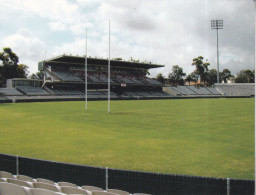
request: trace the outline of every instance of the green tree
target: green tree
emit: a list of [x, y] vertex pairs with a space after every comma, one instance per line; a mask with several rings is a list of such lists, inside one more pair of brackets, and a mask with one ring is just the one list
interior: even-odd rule
[[254, 83], [255, 77], [255, 73], [254, 69], [253, 71], [248, 69], [246, 70], [242, 70], [240, 71], [235, 79], [235, 82], [238, 83]]
[[17, 67], [16, 72], [17, 70], [16, 75], [16, 77], [21, 78], [27, 78], [28, 74], [28, 66], [24, 64], [19, 64]]
[[42, 72], [38, 72], [34, 73], [31, 75], [30, 76], [31, 79], [37, 79], [42, 80], [44, 75], [43, 74]]
[[211, 64], [207, 62], [203, 62], [203, 59], [205, 59], [201, 56], [198, 57], [193, 59], [192, 67], [193, 66], [197, 67], [196, 68], [195, 72], [200, 76], [200, 82], [203, 82], [205, 84], [207, 74], [208, 70], [208, 66]]
[[178, 65], [174, 65], [172, 68], [172, 72], [168, 75], [168, 83], [169, 83], [177, 85], [184, 85], [184, 81], [183, 77], [186, 76], [186, 73], [183, 72], [183, 68], [179, 67]]
[[226, 83], [227, 83], [227, 79], [229, 79], [229, 78], [234, 76], [232, 75], [230, 70], [228, 69], [224, 69], [222, 70], [224, 71], [220, 72], [220, 76], [221, 80], [222, 80]]
[[0, 86], [4, 86], [6, 82], [7, 79], [16, 78], [26, 78], [28, 73], [28, 68], [26, 65], [22, 64], [18, 64], [19, 60], [18, 56], [9, 48], [3, 48], [3, 52], [0, 52]]
[[156, 80], [160, 82], [161, 83], [165, 83], [166, 79], [162, 74], [163, 73], [159, 73], [156, 77]]
[[190, 86], [190, 82], [197, 82], [199, 77], [195, 72], [190, 73], [186, 78], [185, 81], [189, 83]]
[[18, 65], [19, 59], [17, 55], [13, 52], [12, 51], [10, 48], [3, 48], [3, 52], [0, 52], [0, 61], [2, 61], [2, 66], [10, 66], [14, 65], [16, 66]]
[[206, 74], [205, 81], [206, 81], [208, 86], [213, 85], [215, 83], [217, 83], [217, 70], [216, 69], [213, 69], [209, 70]]

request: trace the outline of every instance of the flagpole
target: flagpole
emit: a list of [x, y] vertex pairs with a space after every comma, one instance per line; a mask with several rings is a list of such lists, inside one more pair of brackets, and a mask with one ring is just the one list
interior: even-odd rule
[[110, 19], [109, 21], [109, 51], [108, 66], [108, 113], [110, 113]]
[[85, 61], [85, 110], [87, 110], [87, 27], [86, 29], [86, 46]]

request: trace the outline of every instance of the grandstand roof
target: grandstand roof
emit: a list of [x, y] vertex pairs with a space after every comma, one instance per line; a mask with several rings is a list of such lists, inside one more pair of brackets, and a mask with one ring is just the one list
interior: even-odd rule
[[[48, 65], [61, 64], [61, 63], [65, 64], [67, 63], [71, 64], [84, 65], [85, 63], [85, 57], [79, 56], [74, 56], [62, 55], [43, 61]], [[154, 64], [153, 64], [146, 62], [135, 62], [131, 61], [115, 60], [111, 60], [111, 66], [120, 67], [139, 68], [147, 69], [164, 67], [164, 65]], [[87, 63], [93, 65], [108, 65], [108, 59], [93, 58], [89, 57], [87, 59]], [[41, 63], [43, 62], [38, 62]]]

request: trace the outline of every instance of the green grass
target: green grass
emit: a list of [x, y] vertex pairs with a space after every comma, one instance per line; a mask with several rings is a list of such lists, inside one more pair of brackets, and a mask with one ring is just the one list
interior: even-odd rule
[[84, 111], [84, 102], [60, 102], [32, 103], [0, 104], [0, 153], [4, 153], [42, 159], [97, 166], [165, 173], [248, 179], [254, 179], [254, 98], [246, 99], [226, 99], [191, 99], [127, 101], [111, 101], [112, 114], [107, 114], [107, 101], [88, 102], [89, 111]]

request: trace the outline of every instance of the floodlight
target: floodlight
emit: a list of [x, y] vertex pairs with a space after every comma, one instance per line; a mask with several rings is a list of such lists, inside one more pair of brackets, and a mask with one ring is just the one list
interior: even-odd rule
[[219, 83], [219, 51], [218, 46], [219, 48], [218, 43], [218, 29], [223, 29], [223, 20], [211, 20], [211, 27], [212, 29], [216, 29], [217, 33], [217, 83]]

